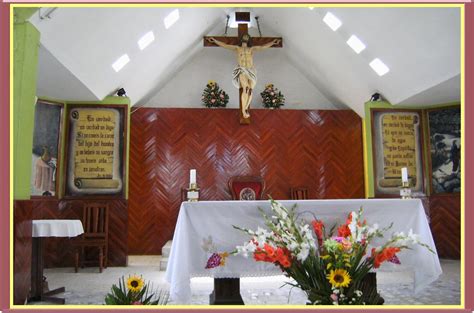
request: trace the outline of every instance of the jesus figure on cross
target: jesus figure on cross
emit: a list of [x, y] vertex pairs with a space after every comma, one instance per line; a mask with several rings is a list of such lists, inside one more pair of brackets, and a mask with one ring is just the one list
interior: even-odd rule
[[233, 83], [236, 88], [242, 88], [241, 103], [242, 116], [246, 119], [250, 117], [249, 108], [252, 97], [252, 91], [256, 84], [257, 77], [256, 75], [256, 71], [253, 64], [253, 52], [269, 48], [280, 43], [281, 39], [276, 39], [266, 44], [258, 46], [251, 46], [251, 37], [247, 34], [243, 34], [240, 41], [240, 45], [230, 45], [220, 41], [212, 37], [207, 37], [208, 41], [224, 48], [236, 51], [238, 65], [233, 72]]

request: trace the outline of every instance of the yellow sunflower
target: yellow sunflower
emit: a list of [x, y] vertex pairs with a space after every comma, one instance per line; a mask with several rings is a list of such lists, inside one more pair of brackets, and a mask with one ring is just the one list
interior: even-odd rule
[[144, 284], [144, 282], [142, 278], [134, 275], [134, 276], [129, 277], [127, 281], [127, 287], [130, 291], [135, 292], [139, 292], [142, 288]]
[[334, 270], [331, 270], [329, 274], [326, 276], [328, 280], [331, 284], [332, 286], [337, 288], [340, 287], [348, 287], [351, 281], [351, 278], [347, 271], [343, 269], [338, 269]]

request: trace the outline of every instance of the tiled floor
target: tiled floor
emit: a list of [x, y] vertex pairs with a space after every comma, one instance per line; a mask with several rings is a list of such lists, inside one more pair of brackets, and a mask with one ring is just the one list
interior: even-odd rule
[[[63, 295], [66, 299], [66, 304], [103, 304], [105, 296], [113, 284], [117, 284], [119, 278], [123, 275], [127, 276], [133, 274], [143, 275], [146, 280], [151, 282], [155, 288], [168, 289], [168, 285], [164, 279], [164, 272], [159, 270], [158, 264], [161, 256], [134, 256], [129, 258], [129, 267], [109, 267], [100, 274], [97, 268], [88, 268], [82, 269], [76, 275], [73, 268], [58, 268], [44, 270], [51, 289], [62, 286], [66, 286], [66, 291]], [[377, 277], [379, 292], [385, 300], [385, 304], [395, 305], [432, 304], [460, 304], [460, 262], [452, 260], [441, 260], [443, 273], [438, 280], [417, 294], [412, 293], [412, 276], [396, 273], [379, 273]], [[291, 289], [287, 286], [281, 287], [288, 278], [281, 276], [273, 276], [275, 277], [241, 278], [241, 294], [246, 304], [259, 305], [271, 304], [278, 305], [293, 304], [291, 305], [305, 304], [305, 295], [295, 288]], [[191, 284], [192, 292], [192, 305], [205, 305], [209, 303], [209, 296], [213, 287], [213, 280], [209, 278], [193, 278]]]

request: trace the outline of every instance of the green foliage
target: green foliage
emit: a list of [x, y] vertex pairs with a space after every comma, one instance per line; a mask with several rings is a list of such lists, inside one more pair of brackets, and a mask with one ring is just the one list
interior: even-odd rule
[[263, 104], [265, 108], [279, 108], [279, 107], [284, 105], [285, 101], [285, 98], [281, 92], [276, 88], [274, 88], [273, 84], [268, 84], [263, 92], [261, 92], [262, 100]]
[[119, 280], [118, 286], [113, 284], [110, 292], [106, 295], [105, 300], [105, 305], [166, 305], [168, 301], [169, 295], [165, 291], [161, 290], [155, 293], [151, 291], [151, 287], [147, 283], [143, 284], [143, 287], [138, 291], [133, 291], [128, 288], [125, 282], [125, 278], [122, 276]]
[[202, 102], [205, 106], [209, 108], [212, 107], [225, 107], [229, 100], [229, 97], [226, 92], [223, 91], [216, 82], [212, 81], [209, 81], [204, 90], [202, 96]]

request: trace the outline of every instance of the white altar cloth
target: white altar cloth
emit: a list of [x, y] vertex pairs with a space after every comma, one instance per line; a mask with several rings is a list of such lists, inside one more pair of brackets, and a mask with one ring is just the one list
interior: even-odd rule
[[83, 226], [80, 220], [60, 219], [46, 219], [42, 220], [32, 220], [32, 237], [75, 237], [83, 233], [84, 233]]
[[[248, 235], [233, 228], [232, 225], [256, 230], [258, 226], [265, 227], [258, 206], [270, 213], [270, 201], [201, 201], [199, 202], [183, 202], [180, 209], [166, 272], [166, 279], [170, 284], [170, 298], [178, 304], [188, 304], [191, 298], [190, 278], [198, 276], [223, 277], [238, 277], [280, 275], [282, 271], [271, 263], [253, 261], [251, 257], [247, 259], [241, 256], [229, 256], [225, 266], [212, 269], [204, 269], [210, 254], [202, 249], [202, 241], [211, 236], [218, 252], [229, 252], [250, 239]], [[284, 200], [280, 202], [288, 208], [297, 203], [297, 212], [311, 212], [329, 228], [336, 223], [343, 225], [350, 211], [358, 211], [362, 205], [364, 211], [363, 215], [369, 225], [377, 223], [381, 229], [393, 222], [393, 226], [386, 234], [386, 238], [378, 242], [372, 242], [376, 245], [384, 243], [392, 233], [403, 231], [406, 235], [411, 228], [415, 234], [420, 234], [420, 241], [427, 244], [436, 252], [435, 246], [422, 203], [419, 199], [402, 200], [398, 199], [350, 199], [346, 200]], [[408, 271], [414, 273], [414, 291], [417, 292], [437, 279], [442, 272], [438, 256], [419, 246], [414, 246], [412, 250], [403, 250], [398, 255], [402, 265], [385, 262], [377, 271]], [[314, 216], [305, 213], [303, 217], [310, 221]]]

